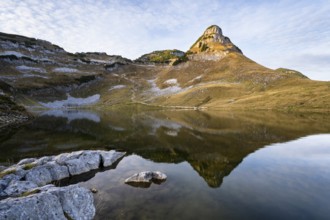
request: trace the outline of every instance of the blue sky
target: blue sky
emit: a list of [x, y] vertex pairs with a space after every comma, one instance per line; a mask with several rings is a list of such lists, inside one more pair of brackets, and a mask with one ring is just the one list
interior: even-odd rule
[[101, 51], [110, 54], [118, 54], [133, 59], [151, 51], [163, 49], [179, 49], [184, 51], [188, 50], [192, 43], [201, 35], [205, 28], [213, 24], [217, 24], [222, 28], [224, 35], [228, 36], [243, 52], [246, 56], [265, 66], [272, 68], [284, 67], [295, 69], [302, 72], [310, 78], [320, 80], [330, 80], [330, 0], [287, 0], [277, 1], [263, 0], [245, 1], [235, 0], [231, 1], [211, 0], [134, 0], [105, 0], [101, 1], [89, 0], [24, 0], [0, 0], [0, 31], [48, 40], [71, 52]]

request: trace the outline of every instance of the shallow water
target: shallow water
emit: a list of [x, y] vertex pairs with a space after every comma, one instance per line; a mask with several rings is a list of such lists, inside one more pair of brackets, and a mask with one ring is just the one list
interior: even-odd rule
[[[115, 167], [75, 178], [71, 182], [83, 181], [81, 185], [97, 189], [98, 193], [94, 194], [97, 211], [96, 219], [272, 219], [327, 219], [330, 215], [330, 129], [330, 116], [323, 114], [289, 114], [269, 112], [224, 112], [172, 111], [140, 111], [136, 109], [103, 112], [54, 110], [46, 112], [39, 112], [39, 116], [30, 124], [15, 130], [2, 132], [0, 145], [2, 162], [15, 162], [22, 158], [56, 154], [82, 149], [115, 149], [129, 152]], [[168, 177], [167, 181], [159, 185], [153, 184], [148, 188], [133, 187], [124, 183], [125, 179], [136, 172], [140, 172], [146, 170], [158, 170], [164, 172]]]

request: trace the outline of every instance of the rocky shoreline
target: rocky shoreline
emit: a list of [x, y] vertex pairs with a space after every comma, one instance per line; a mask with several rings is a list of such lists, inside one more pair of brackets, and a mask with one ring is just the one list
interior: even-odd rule
[[76, 185], [72, 185], [64, 187], [57, 187], [51, 183], [101, 168], [110, 166], [121, 160], [125, 154], [124, 152], [93, 150], [86, 150], [84, 151], [78, 151], [70, 153], [65, 153], [55, 156], [47, 156], [39, 158], [32, 158], [24, 159], [12, 166], [0, 172], [0, 219], [92, 219], [95, 214], [94, 202], [91, 190]]
[[13, 126], [21, 124], [28, 121], [32, 118], [33, 118], [31, 114], [28, 113], [24, 107], [18, 105], [8, 96], [1, 94], [4, 92], [0, 89], [0, 130], [4, 130], [3, 129], [8, 127], [9, 126]]

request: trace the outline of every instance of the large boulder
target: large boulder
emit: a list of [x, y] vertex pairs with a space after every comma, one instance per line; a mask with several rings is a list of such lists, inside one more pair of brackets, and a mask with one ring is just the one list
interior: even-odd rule
[[10, 198], [0, 201], [0, 219], [24, 220], [27, 219], [47, 219], [51, 220], [54, 219], [65, 220], [66, 218], [63, 211], [62, 206], [57, 196], [50, 193], [41, 193], [19, 198]]
[[68, 219], [79, 219], [84, 220], [93, 219], [95, 212], [94, 202], [92, 194], [89, 190], [77, 185], [73, 185], [65, 187], [57, 187], [49, 185], [31, 190], [29, 195], [25, 197], [13, 198], [8, 198], [0, 201], [0, 219]]
[[[119, 161], [125, 154], [124, 152], [108, 151], [104, 151], [98, 150], [94, 151], [90, 150], [78, 151], [70, 153], [65, 153], [55, 156], [45, 156], [38, 159], [34, 158], [29, 158], [21, 160], [20, 162], [0, 172], [0, 199], [4, 197], [18, 196], [30, 189], [34, 184], [40, 187], [53, 182], [72, 176], [84, 173], [103, 167], [107, 167], [112, 165]], [[24, 181], [28, 181], [25, 184]]]
[[78, 158], [73, 159], [65, 161], [65, 165], [68, 167], [70, 175], [76, 175], [81, 174], [87, 172], [91, 170], [98, 169], [100, 166], [101, 159], [99, 153], [94, 151], [85, 151], [81, 154], [80, 154]]
[[72, 185], [70, 186], [59, 188], [52, 188], [47, 191], [58, 197], [61, 203], [64, 213], [65, 211], [66, 215], [73, 219], [91, 219], [94, 217], [95, 213], [94, 201], [93, 196], [91, 191], [85, 188], [77, 186], [78, 185]]

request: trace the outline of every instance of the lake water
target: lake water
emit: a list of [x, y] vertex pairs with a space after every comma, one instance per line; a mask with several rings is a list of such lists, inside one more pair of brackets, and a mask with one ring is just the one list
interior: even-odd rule
[[[145, 111], [134, 109], [101, 112], [70, 110], [72, 111], [56, 110], [38, 113], [39, 117], [32, 122], [17, 129], [2, 131], [0, 137], [1, 163], [14, 162], [26, 157], [37, 157], [84, 149], [112, 149], [126, 151], [127, 155], [115, 166], [109, 169], [91, 172], [71, 180], [89, 188], [95, 188], [99, 191], [94, 195], [97, 212], [96, 219], [330, 219], [330, 114], [284, 113], [264, 112], [164, 111], [154, 110]], [[162, 184], [152, 184], [148, 187], [135, 187], [125, 184], [124, 180], [134, 173], [147, 170], [158, 170], [164, 172], [169, 178]]]

